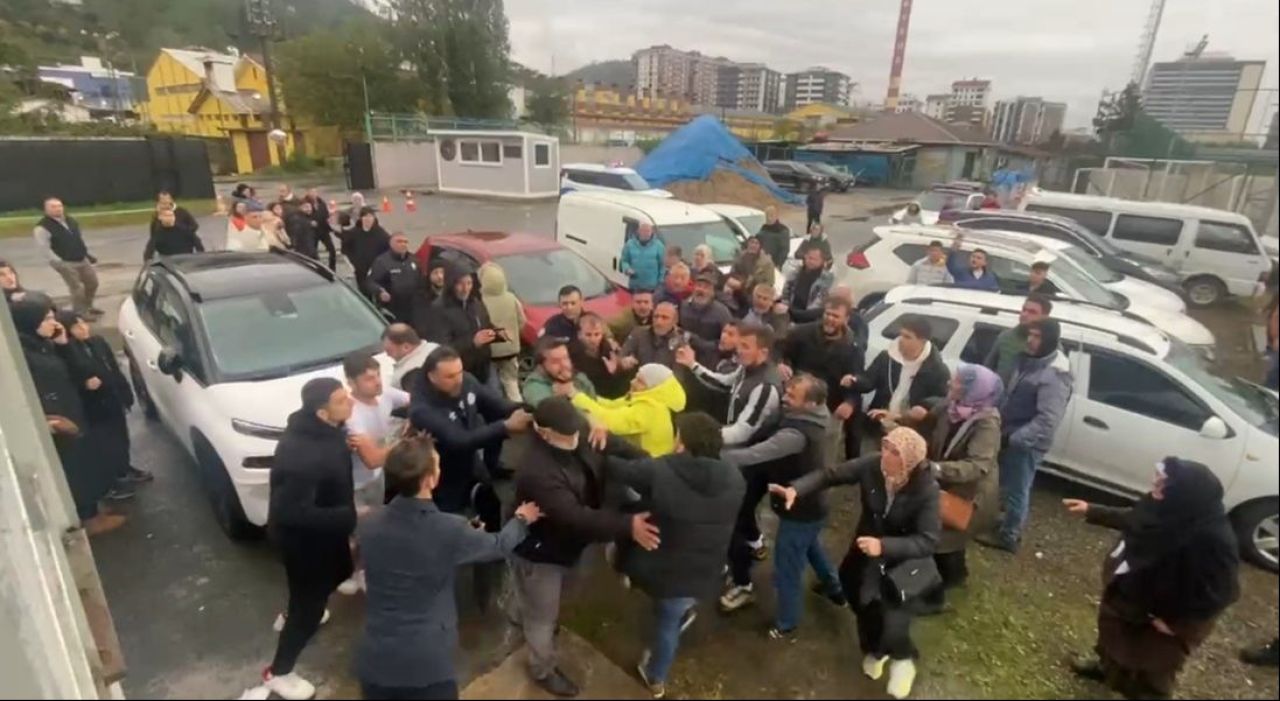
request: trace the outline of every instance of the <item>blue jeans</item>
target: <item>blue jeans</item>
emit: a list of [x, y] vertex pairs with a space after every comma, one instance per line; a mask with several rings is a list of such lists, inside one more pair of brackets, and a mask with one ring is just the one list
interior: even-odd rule
[[1044, 456], [1044, 452], [1008, 445], [999, 456], [999, 475], [1002, 504], [1004, 509], [1004, 517], [999, 529], [999, 537], [1006, 545], [1017, 546], [1029, 514], [1030, 504], [1030, 495], [1036, 471]]
[[775, 621], [776, 628], [782, 631], [790, 631], [798, 626], [802, 608], [802, 579], [806, 562], [813, 568], [820, 581], [826, 586], [829, 593], [841, 592], [839, 579], [821, 547], [819, 537], [824, 525], [822, 520], [809, 522], [784, 519], [779, 520], [775, 546], [774, 581], [777, 592], [777, 611]]
[[696, 599], [689, 597], [654, 599], [655, 626], [648, 665], [645, 670], [649, 680], [654, 683], [664, 683], [678, 651], [681, 623], [684, 616], [696, 603]]

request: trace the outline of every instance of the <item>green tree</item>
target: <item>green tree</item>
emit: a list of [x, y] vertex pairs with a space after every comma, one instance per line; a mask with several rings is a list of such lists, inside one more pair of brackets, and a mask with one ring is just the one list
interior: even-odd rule
[[424, 86], [430, 113], [472, 117], [502, 118], [510, 114], [507, 90], [510, 82], [508, 25], [502, 0], [392, 0], [391, 7], [401, 32], [401, 41], [407, 58], [415, 67]]
[[543, 78], [536, 81], [529, 87], [530, 93], [526, 101], [527, 119], [537, 124], [551, 126], [557, 126], [567, 121], [569, 114], [569, 104], [566, 86], [561, 80]]
[[277, 47], [276, 73], [284, 102], [289, 112], [306, 117], [319, 124], [338, 126], [345, 129], [359, 129], [364, 123], [366, 85], [370, 109], [376, 111], [401, 112], [417, 110], [423, 87], [401, 68], [402, 58], [397, 48], [383, 40], [384, 26], [377, 22], [352, 22], [336, 31], [322, 31], [281, 43]]

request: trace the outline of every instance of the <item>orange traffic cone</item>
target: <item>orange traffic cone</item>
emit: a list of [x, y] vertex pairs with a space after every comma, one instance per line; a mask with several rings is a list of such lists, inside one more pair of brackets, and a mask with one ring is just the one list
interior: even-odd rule
[[415, 201], [411, 193], [406, 195], [405, 206], [406, 211], [412, 213], [417, 211], [417, 206]]
[[382, 199], [381, 208], [382, 213], [388, 213], [392, 212], [392, 205], [389, 197], [385, 196]]

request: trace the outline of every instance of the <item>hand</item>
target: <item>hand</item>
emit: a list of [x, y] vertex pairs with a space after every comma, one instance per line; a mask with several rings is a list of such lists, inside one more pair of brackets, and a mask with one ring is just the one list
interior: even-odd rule
[[57, 415], [48, 415], [46, 418], [47, 424], [51, 432], [58, 435], [75, 436], [79, 435], [80, 431], [79, 427], [73, 422], [65, 417]]
[[479, 346], [487, 345], [493, 343], [496, 339], [496, 332], [492, 329], [482, 329], [477, 331], [473, 338], [474, 345]]
[[882, 422], [892, 418], [890, 412], [884, 409], [877, 409], [869, 412], [868, 417], [873, 420]]
[[793, 375], [793, 370], [788, 364], [778, 364], [777, 369], [783, 382], [787, 382], [790, 381]]
[[882, 542], [879, 538], [863, 536], [856, 539], [856, 545], [863, 553], [870, 557], [880, 557], [883, 552]]
[[957, 231], [954, 236], [953, 241], [951, 246], [952, 250], [957, 250], [960, 248], [964, 238], [964, 233], [961, 231]]
[[96, 390], [102, 387], [102, 383], [101, 379], [95, 376], [88, 379], [85, 383], [86, 388], [91, 391]]
[[588, 440], [590, 446], [597, 451], [603, 452], [607, 445], [609, 433], [607, 426], [594, 420], [590, 420], [590, 430]]
[[788, 312], [788, 306], [784, 303], [778, 302], [773, 305], [772, 311], [777, 314], [784, 314]]
[[840, 384], [842, 387], [849, 388], [853, 386], [856, 381], [854, 375], [850, 374], [845, 374], [840, 380]]
[[922, 406], [915, 406], [910, 409], [906, 416], [914, 422], [919, 422], [925, 420], [928, 415], [928, 409]]
[[367, 505], [358, 505], [356, 508], [356, 514], [358, 518], [362, 518], [366, 516], [371, 512], [371, 508]]
[[851, 418], [855, 411], [854, 405], [850, 402], [847, 401], [840, 404], [836, 409], [834, 415], [836, 419], [843, 422]]
[[1152, 627], [1159, 632], [1168, 636], [1174, 636], [1175, 632], [1170, 628], [1168, 624], [1159, 618], [1152, 618], [1151, 621]]
[[346, 441], [348, 448], [354, 452], [358, 452], [362, 450], [366, 450], [373, 447], [373, 440], [370, 436], [363, 434], [351, 434], [347, 436]]
[[391, 295], [384, 290], [379, 293], [379, 300], [384, 303], [389, 303], [391, 300]]
[[696, 363], [696, 356], [692, 347], [688, 345], [684, 345], [676, 349], [675, 354], [675, 362], [687, 368], [692, 368]]
[[59, 322], [54, 322], [52, 340], [55, 344], [62, 345], [66, 345], [69, 341], [69, 337], [64, 326]]
[[655, 550], [660, 546], [659, 529], [648, 520], [650, 515], [647, 511], [633, 516], [631, 520], [631, 538], [644, 549], [650, 551]]
[[532, 525], [542, 518], [544, 514], [535, 502], [524, 502], [515, 509], [515, 515], [528, 525]]
[[616, 355], [607, 355], [602, 359], [606, 369], [609, 374], [616, 374], [619, 368], [621, 359]]
[[576, 387], [572, 381], [566, 382], [558, 382], [553, 382], [552, 389], [554, 395], [568, 398], [572, 398], [576, 393]]
[[1089, 508], [1089, 503], [1083, 500], [1073, 499], [1063, 499], [1062, 503], [1069, 513], [1082, 516], [1087, 515]]
[[784, 510], [790, 510], [794, 504], [797, 497], [796, 490], [790, 486], [784, 486], [776, 484], [769, 484], [768, 489], [771, 494], [777, 496], [783, 500]]
[[638, 367], [639, 363], [638, 359], [633, 356], [625, 356], [619, 359], [619, 367], [625, 371], [629, 371]]
[[516, 433], [521, 432], [527, 429], [532, 423], [532, 415], [523, 409], [517, 409], [503, 421], [509, 433]]

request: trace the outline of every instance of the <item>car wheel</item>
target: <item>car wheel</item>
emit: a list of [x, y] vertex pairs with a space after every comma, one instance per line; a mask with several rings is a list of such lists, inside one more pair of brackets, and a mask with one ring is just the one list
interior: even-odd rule
[[201, 436], [196, 436], [194, 440], [198, 470], [219, 526], [230, 539], [237, 541], [255, 540], [263, 536], [263, 529], [249, 522], [245, 515], [237, 493], [224, 465], [212, 447]]
[[1247, 504], [1237, 509], [1232, 518], [1242, 552], [1245, 558], [1266, 569], [1274, 572], [1280, 569], [1280, 502], [1274, 498]]
[[1224, 284], [1217, 278], [1206, 276], [1189, 279], [1184, 285], [1189, 303], [1194, 306], [1202, 308], [1211, 306], [1218, 303], [1225, 297], [1227, 292]]
[[126, 354], [128, 359], [129, 374], [135, 397], [143, 409], [144, 415], [148, 420], [155, 421], [159, 419], [158, 410], [151, 397], [136, 363], [131, 354]]

